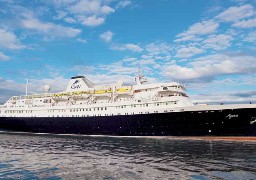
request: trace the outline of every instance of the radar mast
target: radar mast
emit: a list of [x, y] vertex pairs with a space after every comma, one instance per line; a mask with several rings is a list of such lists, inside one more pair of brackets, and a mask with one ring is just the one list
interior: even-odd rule
[[141, 69], [139, 63], [138, 65], [138, 72], [135, 78], [135, 80], [137, 84], [138, 85], [139, 85], [143, 84], [147, 82], [147, 80], [143, 74], [142, 75]]

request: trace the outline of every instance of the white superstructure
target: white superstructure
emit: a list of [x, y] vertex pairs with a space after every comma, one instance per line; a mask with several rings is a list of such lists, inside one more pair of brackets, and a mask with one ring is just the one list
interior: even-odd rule
[[18, 96], [11, 97], [3, 106], [0, 106], [0, 116], [5, 117], [76, 117], [99, 116], [130, 115], [135, 114], [158, 113], [163, 112], [180, 111], [182, 107], [193, 107], [193, 106], [185, 92], [185, 87], [177, 82], [165, 83], [158, 83], [148, 84], [146, 79], [142, 74], [135, 77], [136, 85], [124, 86], [122, 81], [114, 84], [96, 85], [83, 76], [78, 76], [71, 78], [67, 88], [65, 91], [57, 93], [49, 93], [50, 86], [46, 85], [45, 88], [45, 93], [41, 94]]

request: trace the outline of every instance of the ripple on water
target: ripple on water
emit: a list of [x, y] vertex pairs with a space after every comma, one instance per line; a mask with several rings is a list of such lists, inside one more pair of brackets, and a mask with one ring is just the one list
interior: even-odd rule
[[197, 180], [220, 179], [256, 179], [256, 143], [204, 141], [178, 140], [170, 139], [128, 138], [77, 136], [21, 135], [0, 134], [0, 179], [85, 179], [104, 179], [108, 180], [117, 179], [190, 179]]

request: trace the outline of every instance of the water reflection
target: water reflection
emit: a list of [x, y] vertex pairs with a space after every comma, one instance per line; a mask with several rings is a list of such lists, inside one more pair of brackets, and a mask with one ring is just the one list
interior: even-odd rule
[[0, 179], [102, 179], [194, 179], [256, 179], [256, 143], [230, 142], [198, 141], [142, 138], [123, 138], [101, 137], [54, 136], [20, 135], [0, 134]]

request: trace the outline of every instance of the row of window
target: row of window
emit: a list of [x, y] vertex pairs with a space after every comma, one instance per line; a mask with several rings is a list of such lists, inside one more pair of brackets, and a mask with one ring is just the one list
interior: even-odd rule
[[5, 113], [32, 113], [32, 111], [30, 110], [6, 110]]
[[[90, 111], [100, 111], [107, 110], [107, 107], [96, 107], [94, 108], [86, 108], [80, 109], [82, 108], [73, 109], [68, 110], [71, 112], [75, 112]], [[150, 105], [147, 103], [143, 104], [136, 104], [128, 105], [116, 106], [116, 109], [118, 109], [130, 107], [134, 108], [137, 107], [147, 107]], [[22, 111], [12, 110], [8, 110], [4, 112], [7, 113], [32, 113], [32, 112], [30, 109], [29, 111], [27, 110]], [[158, 103], [154, 103], [154, 106], [166, 105], [173, 104], [177, 104], [177, 102], [175, 101], [172, 101], [168, 102], [164, 102]], [[66, 112], [66, 110], [64, 109], [60, 109], [58, 110], [48, 110], [49, 113], [60, 112]]]
[[[92, 115], [70, 115], [72, 116], [66, 115], [57, 115], [47, 116], [50, 117], [85, 117], [94, 116], [92, 117], [99, 116], [114, 116], [114, 114], [94, 114]], [[190, 112], [193, 113], [201, 113], [216, 112], [214, 111], [200, 111], [196, 112]], [[124, 115], [130, 115], [128, 114], [132, 115], [136, 113], [132, 112], [130, 113], [124, 113]], [[148, 114], [151, 112], [140, 112], [137, 114]], [[117, 113], [116, 115], [122, 115], [121, 113]], [[158, 111], [154, 111], [154, 113], [158, 113]], [[30, 117], [37, 117], [35, 116], [27, 116]], [[166, 112], [168, 112], [168, 110], [163, 111]], [[174, 110], [170, 110], [171, 113]], [[222, 110], [219, 110], [219, 112], [222, 112]], [[9, 116], [12, 117], [17, 117], [15, 116]], [[223, 122], [222, 123], [223, 125]]]
[[165, 102], [155, 103], [154, 102], [155, 106], [163, 105], [176, 104], [177, 104], [177, 101], [169, 101], [171, 102]]
[[[107, 107], [103, 107], [99, 108], [100, 107], [96, 108], [90, 108], [76, 109], [70, 109], [69, 112], [79, 112], [90, 111], [94, 110], [92, 111], [100, 111], [107, 110]], [[47, 111], [51, 113], [58, 112], [66, 112], [66, 110], [64, 109], [60, 110], [49, 110]]]

